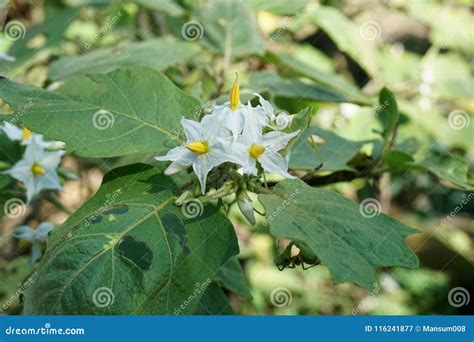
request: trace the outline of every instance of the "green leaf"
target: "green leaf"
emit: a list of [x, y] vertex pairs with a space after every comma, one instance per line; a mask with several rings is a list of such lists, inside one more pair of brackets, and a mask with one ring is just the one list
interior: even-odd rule
[[132, 166], [112, 170], [106, 175], [98, 193], [87, 202], [61, 226], [54, 230], [48, 241], [47, 250], [31, 280], [34, 284], [25, 291], [25, 314], [174, 314], [190, 314], [195, 311], [207, 285], [212, 281], [223, 264], [238, 252], [236, 236], [231, 223], [213, 206], [202, 206], [201, 215], [194, 218], [184, 215], [181, 209], [174, 205], [176, 186], [156, 168], [139, 163]]
[[212, 1], [200, 8], [199, 17], [199, 21], [202, 25], [204, 33], [202, 43], [221, 55], [225, 55], [226, 51], [233, 57], [242, 57], [250, 55], [263, 53], [263, 43], [259, 33], [259, 29], [255, 15], [243, 2], [233, 1]]
[[374, 266], [401, 266], [411, 268], [418, 267], [418, 260], [416, 256], [405, 243], [405, 237], [417, 231], [408, 227], [390, 217], [378, 212], [372, 212], [364, 216], [357, 205], [337, 193], [323, 189], [313, 188], [298, 180], [286, 180], [275, 186], [273, 194], [259, 194], [259, 200], [265, 208], [266, 215], [272, 236], [302, 241], [320, 259], [323, 265], [327, 266], [336, 283], [350, 281], [368, 289], [372, 288], [376, 280]]
[[392, 150], [384, 153], [383, 156], [384, 161], [391, 169], [392, 170], [406, 170], [412, 167], [413, 166], [414, 158], [408, 154], [402, 151], [398, 150]]
[[244, 297], [250, 298], [252, 297], [249, 286], [244, 273], [238, 259], [234, 257], [227, 262], [219, 271], [216, 280], [222, 283], [225, 288]]
[[200, 301], [198, 309], [193, 313], [196, 315], [232, 315], [233, 311], [225, 293], [221, 287], [216, 283], [212, 282], [207, 289]]
[[182, 8], [172, 0], [137, 0], [136, 2], [141, 5], [147, 8], [154, 10], [160, 11], [168, 14], [172, 16], [179, 16], [183, 14], [184, 12]]
[[254, 11], [265, 11], [273, 13], [280, 15], [292, 15], [296, 16], [305, 7], [309, 0], [294, 0], [290, 1], [286, 0], [275, 0], [271, 1], [263, 0], [244, 0], [247, 5]]
[[[361, 148], [368, 141], [351, 141], [343, 138], [330, 131], [327, 131], [317, 127], [311, 127], [303, 131], [294, 145], [291, 151], [289, 167], [293, 169], [313, 170], [322, 163], [324, 163], [320, 170], [327, 171], [353, 170], [348, 164], [357, 154]], [[315, 135], [320, 139], [313, 139], [319, 151], [320, 157], [312, 145], [310, 138], [310, 134]]]
[[377, 73], [376, 66], [376, 57], [377, 55], [373, 41], [364, 38], [361, 33], [364, 28], [357, 25], [351, 21], [335, 7], [324, 6], [320, 6], [307, 15], [318, 26], [328, 34], [340, 50], [346, 53], [351, 57], [370, 74], [373, 75]]
[[[15, 44], [9, 49], [8, 54], [15, 57], [16, 59], [12, 66], [17, 67], [22, 65], [27, 62], [31, 61], [33, 57], [38, 52], [57, 47], [62, 41], [64, 33], [73, 20], [76, 15], [78, 10], [74, 8], [69, 8], [67, 9], [58, 9], [51, 12], [43, 22], [35, 26], [29, 27], [25, 30], [25, 36], [21, 39], [16, 40]], [[35, 39], [44, 40], [44, 44], [32, 44]]]
[[474, 190], [474, 186], [468, 183], [469, 164], [466, 160], [456, 155], [431, 151], [423, 160], [417, 161], [410, 155], [400, 150], [393, 150], [385, 153], [383, 157], [386, 164], [390, 167], [392, 171], [399, 171], [428, 172], [433, 174], [441, 180], [446, 180], [457, 186], [467, 190]]
[[259, 92], [263, 92], [267, 91], [276, 96], [280, 96], [290, 98], [306, 99], [315, 101], [328, 102], [352, 102], [352, 100], [341, 94], [326, 87], [323, 87], [313, 83], [305, 82], [295, 78], [291, 79], [283, 79], [275, 72], [271, 71], [255, 72], [250, 78], [249, 87]]
[[390, 138], [399, 120], [400, 115], [398, 109], [397, 103], [395, 97], [392, 92], [387, 89], [388, 88], [384, 88], [380, 91], [379, 98], [379, 105], [376, 109], [376, 113], [375, 114], [382, 124], [384, 128], [383, 136], [387, 138]]
[[[25, 281], [31, 274], [33, 270], [27, 258], [19, 257], [7, 262], [2, 262], [2, 266], [0, 268], [0, 276], [2, 280], [0, 283], [0, 293], [1, 297], [0, 302], [0, 308], [2, 308], [2, 313], [19, 315], [21, 311], [21, 304], [19, 294], [23, 292], [23, 287], [29, 286], [29, 282], [25, 283]], [[0, 242], [0, 247], [3, 248], [3, 242]]]
[[438, 178], [446, 180], [456, 185], [468, 190], [474, 190], [474, 186], [467, 182], [467, 176], [469, 169], [469, 165], [467, 161], [460, 157], [452, 154], [430, 153], [425, 159], [415, 164], [415, 166], [421, 167], [422, 169], [430, 172], [437, 176]]
[[198, 101], [183, 92], [161, 73], [153, 70], [141, 67], [114, 71], [108, 74], [95, 74], [89, 76], [88, 88], [81, 87], [81, 93], [74, 95], [72, 91], [66, 96], [25, 85], [18, 84], [5, 79], [0, 80], [0, 97], [9, 104], [15, 111], [19, 111], [25, 103], [32, 101], [31, 109], [22, 112], [19, 121], [35, 132], [43, 134], [48, 138], [65, 142], [69, 151], [88, 157], [106, 157], [119, 156], [135, 153], [163, 152], [167, 148], [175, 146], [181, 142], [179, 121], [182, 116], [190, 117], [199, 105]]
[[341, 94], [346, 96], [352, 100], [351, 102], [359, 102], [363, 104], [369, 104], [369, 99], [361, 93], [359, 89], [338, 75], [320, 70], [310, 63], [301, 61], [295, 58], [292, 54], [284, 52], [273, 52], [271, 53], [267, 53], [267, 59], [273, 63], [280, 64], [300, 76], [309, 78], [321, 85], [336, 91]]
[[134, 65], [139, 65], [158, 70], [164, 70], [171, 66], [187, 61], [199, 52], [199, 46], [193, 43], [185, 42], [178, 42], [163, 38], [159, 38], [133, 44], [127, 47], [102, 48], [82, 55], [63, 57], [52, 63], [49, 69], [48, 75], [52, 80], [66, 79], [78, 75], [89, 73], [106, 73], [121, 68], [130, 67]]

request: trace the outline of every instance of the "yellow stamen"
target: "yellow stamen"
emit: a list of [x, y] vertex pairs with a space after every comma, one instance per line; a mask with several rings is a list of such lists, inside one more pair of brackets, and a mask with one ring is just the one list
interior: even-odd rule
[[230, 108], [231, 110], [235, 110], [239, 107], [240, 101], [240, 88], [238, 80], [238, 76], [236, 76], [236, 78], [233, 84], [233, 86], [230, 95]]
[[261, 144], [252, 144], [250, 148], [249, 149], [249, 153], [252, 157], [256, 159], [261, 156], [264, 152], [265, 151], [265, 147]]
[[34, 163], [31, 168], [33, 175], [37, 176], [41, 176], [45, 174], [45, 170], [43, 166], [37, 163]]
[[196, 141], [186, 145], [186, 148], [192, 152], [196, 153], [197, 154], [203, 154], [207, 153], [209, 149], [207, 141]]
[[23, 126], [22, 133], [22, 140], [25, 141], [31, 137], [32, 133], [28, 128], [24, 127]]

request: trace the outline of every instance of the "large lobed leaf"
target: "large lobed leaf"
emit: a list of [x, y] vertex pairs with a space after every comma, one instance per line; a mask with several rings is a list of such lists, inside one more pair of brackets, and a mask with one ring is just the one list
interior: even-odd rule
[[407, 236], [417, 232], [394, 219], [381, 213], [364, 217], [355, 203], [334, 192], [310, 187], [300, 180], [286, 180], [275, 186], [273, 194], [259, 194], [259, 200], [264, 206], [272, 235], [303, 242], [314, 253], [319, 257], [323, 265], [328, 267], [336, 283], [350, 281], [368, 289], [372, 289], [376, 280], [374, 266], [401, 266], [411, 268], [418, 266], [418, 259], [404, 241]]
[[32, 284], [25, 293], [25, 314], [189, 314], [195, 311], [203, 294], [220, 269], [230, 258], [238, 253], [238, 246], [232, 224], [212, 206], [204, 206], [201, 215], [194, 218], [187, 218], [179, 207], [174, 206], [176, 186], [156, 168], [137, 163], [132, 166], [116, 169], [106, 175], [98, 193], [85, 204], [60, 227], [55, 229], [48, 242], [47, 250], [31, 280]]
[[[4, 79], [0, 79], [0, 97], [12, 107], [14, 111], [11, 117], [15, 117], [18, 123], [22, 123], [35, 132], [43, 134], [48, 138], [66, 142], [69, 151], [88, 157], [106, 157], [119, 156], [135, 153], [148, 153], [161, 151], [179, 144], [181, 140], [178, 134], [180, 127], [179, 121], [182, 116], [191, 117], [199, 106], [199, 102], [179, 89], [162, 73], [142, 67], [134, 67], [129, 69], [117, 70], [110, 73], [89, 75], [90, 80], [75, 94], [64, 95], [17, 83]], [[31, 103], [27, 110], [23, 109], [27, 103]]]

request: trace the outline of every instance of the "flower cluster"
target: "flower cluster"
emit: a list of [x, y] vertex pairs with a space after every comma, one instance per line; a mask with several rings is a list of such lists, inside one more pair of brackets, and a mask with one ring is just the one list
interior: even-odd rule
[[3, 130], [8, 138], [14, 141], [19, 141], [22, 145], [26, 146], [22, 159], [16, 163], [13, 167], [3, 172], [20, 181], [23, 183], [26, 189], [27, 201], [30, 202], [34, 195], [38, 194], [42, 189], [57, 190], [61, 190], [62, 188], [57, 171], [62, 156], [65, 151], [58, 149], [63, 147], [61, 143], [57, 142], [48, 142], [44, 140], [42, 135], [33, 133], [25, 127], [21, 128], [7, 122], [3, 122]]
[[164, 156], [155, 157], [160, 161], [173, 161], [165, 171], [165, 174], [170, 175], [192, 166], [193, 169], [199, 180], [203, 195], [206, 190], [206, 180], [209, 173], [213, 168], [227, 162], [235, 163], [240, 166], [243, 174], [258, 176], [260, 167], [267, 172], [281, 175], [290, 178], [295, 178], [288, 173], [289, 154], [283, 155], [279, 152], [285, 149], [291, 139], [297, 136], [299, 132], [285, 133], [281, 131], [290, 124], [291, 118], [287, 113], [281, 113], [276, 115], [271, 104], [258, 94], [260, 105], [253, 107], [249, 102], [245, 105], [240, 103], [240, 90], [238, 80], [236, 80], [232, 88], [229, 101], [222, 105], [214, 107], [212, 112], [204, 116], [200, 122], [182, 118], [181, 123], [186, 136], [186, 141], [183, 145], [172, 149]]

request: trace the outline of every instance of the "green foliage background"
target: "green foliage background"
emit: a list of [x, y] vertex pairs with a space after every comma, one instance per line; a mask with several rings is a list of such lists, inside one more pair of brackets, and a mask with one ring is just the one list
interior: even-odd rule
[[[88, 295], [111, 277], [104, 265], [115, 257], [107, 252], [85, 279], [65, 290], [64, 300], [50, 284], [69, 256], [61, 247], [69, 232], [77, 232], [90, 241], [77, 248], [85, 255], [96, 253], [109, 244], [121, 251], [151, 248], [160, 257], [158, 264], [126, 253], [115, 271], [117, 276], [129, 268], [156, 268], [151, 276], [134, 278], [138, 295], [121, 302], [125, 313], [168, 314], [194, 292], [194, 284], [213, 278], [208, 290], [199, 302], [186, 306], [179, 314], [453, 314], [469, 312], [474, 301], [460, 307], [449, 305], [448, 294], [453, 287], [463, 287], [473, 294], [474, 233], [473, 168], [474, 162], [473, 85], [474, 22], [469, 0], [358, 1], [352, 0], [242, 1], [195, 1], [179, 0], [106, 1], [66, 0], [62, 1], [12, 1], [4, 3], [5, 21], [19, 20], [26, 28], [22, 39], [2, 39], [1, 51], [16, 58], [14, 62], [0, 60], [0, 70], [9, 80], [0, 80], [1, 120], [12, 118], [49, 138], [65, 141], [81, 183], [90, 172], [108, 173], [103, 187], [83, 206], [97, 188], [71, 203], [80, 208], [51, 238], [46, 256], [35, 272], [24, 260], [29, 249], [11, 238], [11, 225], [3, 218], [0, 243], [0, 305], [12, 300], [3, 314], [37, 314], [53, 312], [63, 306], [75, 307], [70, 313], [109, 313], [75, 297], [84, 290]], [[189, 237], [195, 258], [189, 260], [176, 229], [180, 209], [162, 199], [188, 181], [188, 175], [180, 175], [169, 188], [155, 188], [164, 177], [153, 157], [180, 143], [179, 117], [198, 118], [214, 99], [224, 103], [236, 72], [240, 76], [242, 101], [255, 100], [251, 93], [260, 92], [282, 111], [310, 116], [304, 109], [311, 106], [311, 123], [293, 145], [290, 167], [310, 185], [323, 189], [304, 189], [304, 201], [296, 208], [304, 213], [287, 223], [284, 216], [268, 227], [260, 215], [256, 226], [250, 226], [234, 204], [227, 208], [238, 238], [238, 247], [230, 225], [209, 204], [201, 221], [181, 223], [197, 235]], [[363, 264], [348, 280], [344, 276], [344, 263], [336, 256], [319, 255], [326, 266], [277, 270], [274, 261], [290, 239], [301, 239], [302, 233], [289, 228], [314, 219], [323, 227], [319, 234], [303, 238], [310, 247], [324, 248], [326, 224], [341, 236], [352, 234], [347, 225], [337, 223], [337, 217], [363, 228], [364, 243], [383, 240], [392, 224], [399, 230], [388, 240], [402, 240], [415, 228], [420, 231], [406, 240], [421, 261], [418, 269], [391, 267], [397, 257], [399, 266], [416, 267], [417, 262], [397, 245], [383, 244], [377, 257], [364, 253], [356, 241], [340, 246], [339, 253]], [[119, 199], [134, 215], [147, 217], [159, 206], [164, 229], [160, 243], [142, 246], [137, 240], [150, 240], [153, 224], [145, 220], [124, 235], [120, 209], [105, 216], [119, 219], [121, 225], [114, 232], [105, 221], [93, 224], [99, 237], [90, 238], [81, 221], [95, 211], [111, 192], [117, 191], [128, 177], [138, 185]], [[382, 214], [371, 221], [373, 231], [358, 215], [357, 205], [341, 200], [342, 208], [324, 203], [337, 192], [356, 202], [378, 197], [384, 211], [398, 222]], [[259, 210], [271, 212], [279, 208], [279, 193], [293, 192], [299, 180], [277, 184], [274, 194], [259, 194]], [[115, 112], [114, 130], [90, 129], [93, 113], [105, 107]], [[27, 215], [32, 224], [52, 216], [61, 224], [66, 218], [42, 201]], [[0, 161], [11, 162], [20, 158], [19, 149], [0, 133]], [[5, 176], [0, 176], [0, 203], [19, 195]], [[275, 288], [286, 288], [291, 294], [291, 302], [279, 307], [270, 299]], [[166, 267], [181, 258], [187, 259], [168, 281]], [[201, 248], [199, 234], [213, 237], [213, 249]], [[115, 168], [140, 162], [142, 167], [122, 173]], [[166, 294], [153, 292], [155, 284], [166, 281]], [[33, 272], [34, 285], [23, 291], [21, 285]], [[129, 283], [119, 283], [121, 293], [127, 293]], [[47, 266], [46, 277], [37, 274]], [[196, 31], [187, 31], [190, 22]], [[138, 203], [132, 194], [143, 197]], [[211, 229], [198, 232], [197, 226]], [[171, 94], [176, 101], [165, 101]]]

